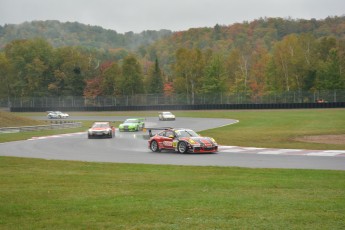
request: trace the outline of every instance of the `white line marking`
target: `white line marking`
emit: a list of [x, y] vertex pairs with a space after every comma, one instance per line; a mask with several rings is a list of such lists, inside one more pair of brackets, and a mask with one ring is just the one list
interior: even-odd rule
[[236, 152], [234, 153], [241, 152], [246, 151], [246, 150], [238, 148], [232, 148], [230, 149], [226, 149], [221, 151], [224, 152]]
[[258, 152], [258, 154], [283, 154], [285, 153], [298, 152], [303, 150], [291, 149], [272, 149], [274, 150], [264, 151]]
[[33, 137], [29, 139], [26, 139], [31, 141], [34, 140], [39, 140], [51, 138], [56, 138], [65, 137], [77, 135], [83, 135], [86, 133], [84, 132], [79, 132], [75, 133], [71, 133], [56, 135], [43, 136], [37, 137]]

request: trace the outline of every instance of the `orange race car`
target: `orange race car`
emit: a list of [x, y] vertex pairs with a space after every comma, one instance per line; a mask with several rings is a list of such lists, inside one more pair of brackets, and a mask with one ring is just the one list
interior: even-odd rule
[[[149, 132], [150, 138], [148, 142], [148, 146], [151, 151], [156, 152], [163, 150], [172, 150], [177, 151], [181, 153], [212, 153], [218, 151], [218, 145], [214, 139], [210, 137], [203, 137], [199, 135], [191, 129], [186, 129], [180, 128], [176, 129], [172, 128], [147, 128]], [[152, 130], [163, 130], [154, 135], [152, 134]]]

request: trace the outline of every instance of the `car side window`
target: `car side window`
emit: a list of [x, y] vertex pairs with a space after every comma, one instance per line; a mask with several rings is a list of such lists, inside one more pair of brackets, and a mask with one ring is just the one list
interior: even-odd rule
[[157, 135], [161, 136], [165, 136], [165, 132], [161, 132]]
[[166, 137], [169, 137], [174, 136], [174, 132], [170, 131], [167, 131], [166, 133]]

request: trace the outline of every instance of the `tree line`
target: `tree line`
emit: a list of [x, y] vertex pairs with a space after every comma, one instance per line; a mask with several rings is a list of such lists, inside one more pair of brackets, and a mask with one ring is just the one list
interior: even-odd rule
[[119, 52], [118, 55], [129, 50], [134, 50], [141, 46], [146, 46], [158, 40], [167, 37], [173, 33], [169, 30], [161, 30], [157, 31], [153, 30], [147, 30], [140, 33], [135, 33], [130, 31], [123, 34], [117, 32], [113, 30], [105, 29], [99, 26], [93, 26], [75, 22], [60, 22], [56, 20], [48, 20], [44, 21], [38, 21], [26, 22], [17, 25], [11, 24], [7, 24], [3, 26], [0, 25], [0, 48], [4, 47], [10, 42], [14, 40], [27, 39], [33, 39], [39, 37], [46, 40], [55, 47], [72, 46], [80, 46], [84, 47], [108, 50], [111, 52]]
[[75, 47], [68, 47], [54, 48], [46, 41], [42, 39], [24, 40], [17, 40], [8, 44], [0, 55], [1, 97], [28, 97], [51, 96], [64, 96], [68, 95], [89, 97], [117, 95], [152, 94], [168, 94], [175, 93], [188, 95], [193, 103], [194, 94], [236, 93], [241, 91], [258, 97], [270, 92], [278, 92], [295, 90], [311, 91], [322, 90], [345, 89], [345, 41], [329, 37], [318, 39], [309, 34], [296, 35], [292, 34], [286, 36], [280, 41], [275, 44], [271, 52], [258, 44], [254, 49], [244, 47], [234, 49], [226, 55], [208, 50], [180, 48], [176, 50], [173, 63], [170, 67], [172, 73], [168, 74], [161, 70], [158, 56], [153, 63], [134, 54], [128, 55], [121, 60], [113, 59], [102, 60], [102, 54], [81, 48]]
[[[131, 51], [114, 52], [110, 49], [98, 49], [87, 46], [54, 46], [49, 40], [41, 38], [11, 40], [0, 52], [0, 98], [59, 96], [84, 96], [88, 97], [145, 94], [185, 94], [192, 104], [196, 94], [210, 95], [221, 93], [243, 93], [255, 98], [274, 92], [297, 91], [308, 91], [345, 89], [345, 41], [344, 18], [332, 18], [321, 22], [312, 20], [301, 23], [286, 20], [279, 23], [278, 19], [263, 19], [252, 22], [227, 26], [217, 25], [213, 28], [192, 29], [185, 32], [177, 32], [169, 37]], [[291, 31], [303, 31], [303, 27], [307, 31], [319, 31], [304, 33], [291, 33]], [[330, 27], [334, 33], [329, 33]]]

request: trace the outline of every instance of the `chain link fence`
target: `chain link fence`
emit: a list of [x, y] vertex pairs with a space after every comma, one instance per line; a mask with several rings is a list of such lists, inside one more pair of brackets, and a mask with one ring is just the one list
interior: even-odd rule
[[34, 97], [12, 98], [0, 99], [0, 107], [14, 107], [18, 108], [23, 107], [47, 107], [52, 108], [57, 107], [61, 108], [66, 107], [79, 107], [98, 106], [102, 107], [111, 106], [139, 106], [162, 105], [194, 105], [217, 104], [264, 104], [287, 103], [312, 103], [345, 102], [345, 90], [333, 90], [331, 91], [316, 91], [314, 92], [304, 91], [274, 92], [263, 95], [255, 95], [248, 93], [232, 93], [204, 94], [195, 94], [194, 96], [181, 94], [173, 94], [168, 96], [161, 94], [146, 94], [122, 96], [105, 96], [92, 98], [75, 96], [53, 97]]

